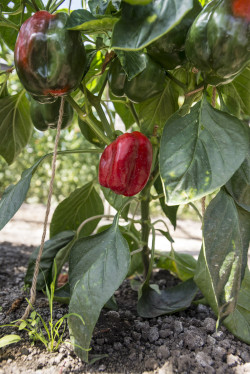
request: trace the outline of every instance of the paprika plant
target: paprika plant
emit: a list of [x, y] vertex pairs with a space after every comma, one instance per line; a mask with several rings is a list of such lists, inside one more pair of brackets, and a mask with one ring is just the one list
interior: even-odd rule
[[[71, 11], [69, 15], [57, 10], [62, 1], [44, 2], [36, 0], [23, 3], [23, 10], [16, 19], [5, 15], [17, 11], [8, 7], [8, 0], [2, 8], [0, 30], [1, 37], [0, 108], [0, 154], [10, 165], [27, 144], [32, 133], [31, 117], [35, 126], [39, 126], [40, 114], [34, 116], [27, 93], [42, 106], [41, 112], [47, 112], [46, 105], [58, 105], [61, 96], [65, 97], [65, 122], [69, 110], [75, 112], [71, 125], [89, 141], [89, 149], [59, 149], [58, 156], [62, 161], [70, 153], [80, 153], [84, 164], [84, 153], [100, 153], [100, 159], [96, 169], [96, 178], [74, 191], [58, 204], [51, 221], [50, 235], [41, 257], [38, 290], [53, 278], [56, 268], [59, 273], [65, 263], [69, 262], [69, 282], [55, 293], [57, 299], [69, 302], [69, 328], [72, 341], [80, 358], [87, 361], [92, 334], [101, 310], [113, 297], [116, 290], [127, 276], [141, 275], [137, 311], [140, 316], [151, 318], [189, 308], [199, 290], [218, 318], [236, 337], [250, 344], [249, 273], [247, 264], [250, 235], [250, 146], [249, 131], [250, 109], [250, 11], [244, 0], [217, 0], [207, 1], [187, 0], [143, 1], [88, 1], [88, 8]], [[169, 220], [175, 229], [178, 224], [178, 206], [186, 203], [195, 208], [202, 220], [203, 241], [198, 260], [175, 251], [173, 239], [168, 230]], [[23, 173], [20, 180], [6, 189], [0, 202], [0, 229], [5, 226], [25, 200], [30, 183], [45, 158], [51, 157], [50, 150], [44, 148], [44, 156]], [[155, 268], [167, 269], [181, 281], [176, 287], [159, 290], [152, 282], [152, 273]], [[155, 249], [155, 230], [169, 239], [171, 250], [167, 253]], [[104, 215], [104, 198], [117, 212], [111, 225], [103, 226], [101, 220]], [[29, 263], [26, 282], [31, 283], [35, 260], [39, 249], [35, 249]], [[162, 216], [152, 223], [152, 205], [157, 202]], [[198, 204], [201, 198], [204, 206], [206, 196], [212, 201], [199, 213]], [[56, 107], [53, 111], [54, 132], [56, 130]], [[81, 316], [85, 323], [80, 326], [75, 314]], [[13, 38], [19, 32], [14, 50]], [[26, 9], [31, 17], [26, 20]], [[6, 30], [14, 30], [9, 36]], [[150, 233], [154, 239], [149, 243]]]

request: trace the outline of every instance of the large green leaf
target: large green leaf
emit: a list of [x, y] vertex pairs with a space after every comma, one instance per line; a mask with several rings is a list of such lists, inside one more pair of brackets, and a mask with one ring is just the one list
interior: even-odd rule
[[130, 52], [119, 50], [117, 50], [116, 53], [118, 56], [122, 66], [127, 74], [128, 80], [129, 81], [132, 79], [146, 68], [146, 56], [144, 53], [134, 52]]
[[[177, 212], [179, 206], [178, 205], [174, 206], [168, 206], [165, 202], [165, 201], [164, 197], [160, 197], [159, 200], [161, 207], [163, 211], [166, 216], [170, 221], [174, 227], [175, 228], [176, 228]], [[154, 185], [155, 188], [158, 195], [162, 195], [163, 194], [163, 190], [162, 183], [160, 177], [158, 177], [155, 182]]]
[[25, 95], [25, 91], [21, 91], [21, 92], [13, 96], [8, 96], [0, 99], [0, 116], [1, 120], [0, 125], [0, 156], [1, 154], [10, 165], [16, 157], [27, 144], [31, 135], [33, 129], [33, 125], [31, 121], [29, 109], [29, 103]]
[[[122, 195], [119, 195], [114, 192], [108, 188], [102, 187], [102, 190], [105, 198], [113, 208], [114, 208], [118, 211], [130, 198]], [[127, 219], [128, 212], [129, 210], [129, 203], [123, 210], [121, 214], [121, 215], [123, 218]]]
[[[79, 324], [79, 319], [73, 316], [69, 317], [69, 327], [71, 336], [73, 343], [79, 345], [83, 348], [88, 349], [91, 341], [92, 333], [102, 308], [112, 296], [115, 291], [120, 285], [126, 276], [129, 268], [130, 258], [128, 245], [119, 230], [118, 223], [118, 218], [116, 215], [113, 225], [107, 230], [99, 234], [86, 238], [82, 238], [76, 242], [71, 251], [69, 263], [69, 278], [71, 293], [71, 298], [69, 308], [69, 313], [77, 313], [83, 318], [85, 325]], [[88, 352], [80, 349], [76, 348], [77, 353], [81, 359], [88, 362]]]
[[90, 9], [92, 13], [93, 14], [98, 15], [98, 14], [102, 15], [106, 14], [110, 14], [119, 10], [120, 6], [121, 0], [89, 0], [88, 3]]
[[152, 135], [155, 126], [158, 126], [160, 133], [168, 118], [179, 109], [178, 102], [179, 93], [175, 90], [175, 86], [172, 82], [168, 80], [164, 89], [164, 90], [155, 96], [143, 102], [138, 105], [138, 113], [141, 124], [141, 131], [148, 136]]
[[245, 160], [229, 181], [227, 182], [226, 187], [227, 191], [230, 193], [237, 203], [239, 205], [243, 208], [249, 212], [250, 212], [250, 152], [249, 152]]
[[78, 30], [83, 31], [87, 34], [89, 34], [105, 32], [112, 29], [114, 25], [117, 21], [119, 19], [112, 17], [98, 17], [98, 18], [92, 15], [88, 10], [82, 9], [77, 9], [79, 10], [75, 10], [71, 13], [69, 18], [67, 22], [67, 28], [71, 30]]
[[235, 117], [212, 107], [204, 96], [203, 100], [191, 108], [190, 113], [182, 117], [178, 110], [167, 122], [164, 128], [161, 144], [159, 160], [160, 162], [160, 173], [165, 187], [166, 201], [168, 205], [176, 205], [182, 203], [186, 203], [200, 198], [214, 191], [226, 183], [232, 176], [244, 160], [247, 154], [248, 148], [248, 131], [246, 126], [239, 120]]
[[126, 3], [122, 3], [122, 17], [114, 26], [112, 38], [112, 46], [114, 49], [133, 50], [138, 50], [143, 48], [169, 31], [180, 22], [187, 12], [193, 8], [193, 0], [164, 0], [166, 1], [156, 0], [146, 5], [133, 5]]
[[[204, 217], [204, 221], [203, 236], [204, 234], [203, 246], [199, 257], [196, 269], [195, 281], [208, 302], [221, 320], [234, 311], [241, 283], [242, 276], [245, 271], [246, 262], [250, 231], [245, 228], [244, 216], [239, 215], [237, 208], [232, 197], [223, 190], [221, 190], [208, 206]], [[247, 225], [250, 226], [250, 221]]]
[[[51, 222], [50, 227], [50, 237], [54, 236], [62, 231], [69, 230], [76, 230], [82, 222], [88, 218], [98, 215], [103, 214], [104, 210], [103, 204], [101, 199], [99, 195], [96, 191], [94, 187], [93, 182], [91, 182], [78, 189], [71, 193], [69, 197], [64, 200], [59, 204], [54, 212]], [[89, 222], [85, 225], [81, 231], [81, 235], [87, 236], [91, 234], [97, 225], [100, 219], [96, 219]]]
[[242, 283], [239, 294], [236, 308], [233, 313], [228, 316], [223, 322], [223, 323], [231, 333], [241, 340], [242, 340], [248, 344], [250, 344], [250, 302], [249, 304], [250, 296], [250, 273], [248, 269], [246, 269], [245, 276]]
[[236, 115], [237, 117], [246, 118], [244, 117], [250, 118], [250, 65], [237, 77], [229, 84], [221, 86], [220, 90], [226, 105], [232, 114]]
[[[51, 274], [53, 265], [54, 259], [56, 255], [60, 249], [66, 246], [72, 240], [74, 236], [74, 232], [70, 231], [65, 231], [46, 241], [43, 250], [42, 256], [40, 262], [36, 288], [37, 290], [41, 290], [45, 289], [47, 283], [48, 287], [52, 280]], [[28, 268], [24, 280], [25, 284], [31, 285], [32, 283], [35, 265], [40, 247], [39, 245], [33, 252], [29, 259]]]
[[141, 290], [137, 306], [137, 311], [140, 316], [146, 318], [153, 318], [165, 314], [171, 314], [175, 312], [183, 310], [189, 307], [196, 294], [198, 289], [193, 280], [190, 279], [173, 287], [168, 289], [160, 290], [157, 285], [143, 285]]
[[39, 165], [44, 159], [48, 155], [46, 155], [41, 158], [31, 167], [23, 172], [20, 181], [15, 185], [10, 185], [5, 191], [0, 202], [0, 230], [5, 226], [18, 210], [22, 204], [25, 199], [30, 185], [31, 179], [34, 173]]

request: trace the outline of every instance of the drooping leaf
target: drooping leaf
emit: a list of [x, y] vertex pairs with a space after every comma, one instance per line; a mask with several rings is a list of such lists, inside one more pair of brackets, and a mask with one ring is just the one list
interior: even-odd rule
[[197, 262], [194, 258], [194, 257], [188, 254], [175, 252], [176, 251], [171, 250], [171, 252], [164, 253], [164, 251], [157, 262], [157, 267], [165, 269], [176, 275], [180, 280], [185, 281], [189, 279], [194, 277]]
[[153, 318], [162, 315], [167, 314], [171, 314], [175, 312], [183, 310], [189, 307], [196, 294], [198, 289], [193, 280], [190, 279], [173, 287], [168, 289], [160, 290], [157, 285], [144, 285], [141, 290], [140, 295], [137, 306], [137, 311], [140, 316], [146, 318]]
[[[177, 211], [179, 206], [178, 205], [174, 206], [168, 206], [165, 202], [165, 201], [164, 197], [160, 197], [159, 200], [161, 207], [163, 211], [166, 216], [170, 221], [174, 227], [175, 229], [176, 227]], [[158, 195], [162, 195], [163, 191], [163, 189], [160, 177], [158, 177], [155, 182], [154, 185], [155, 188]]]
[[248, 267], [245, 272], [245, 276], [241, 285], [241, 286], [236, 307], [233, 313], [232, 313], [223, 321], [223, 325], [227, 327], [228, 330], [235, 336], [246, 343], [250, 345], [250, 306], [249, 302], [250, 298], [250, 273]]
[[249, 212], [250, 212], [250, 152], [249, 152], [245, 160], [229, 181], [227, 182], [226, 187], [227, 190], [231, 195], [237, 203], [241, 207]]
[[[70, 254], [69, 267], [69, 278], [71, 293], [71, 298], [69, 308], [70, 313], [76, 313], [83, 317], [85, 325], [79, 324], [79, 320], [72, 315], [69, 319], [69, 325], [70, 333], [73, 343], [79, 345], [83, 348], [88, 349], [91, 339], [93, 330], [99, 316], [101, 309], [112, 296], [125, 278], [129, 268], [130, 258], [128, 245], [119, 230], [118, 223], [118, 218], [116, 215], [113, 225], [107, 230], [91, 237], [79, 239], [73, 247]], [[88, 352], [80, 349], [76, 348], [77, 353], [81, 359], [88, 362]]]
[[[52, 280], [51, 274], [53, 265], [54, 259], [59, 250], [64, 247], [72, 240], [74, 236], [74, 232], [70, 231], [65, 231], [58, 234], [49, 240], [46, 241], [44, 247], [39, 267], [39, 271], [36, 288], [37, 290], [41, 290], [45, 289], [47, 283], [48, 287]], [[31, 286], [33, 277], [36, 259], [40, 248], [39, 245], [33, 252], [29, 259], [28, 268], [25, 276], [24, 283]]]
[[245, 230], [243, 238], [241, 227], [241, 221], [234, 200], [225, 191], [221, 190], [208, 206], [204, 217], [203, 240], [203, 246], [198, 261], [196, 269], [195, 281], [212, 308], [218, 316], [218, 319], [222, 319], [234, 311], [241, 283], [242, 275], [245, 271], [246, 259], [250, 233], [248, 233], [248, 245], [247, 243]]
[[[108, 188], [102, 187], [102, 190], [105, 198], [113, 208], [114, 208], [118, 211], [126, 202], [127, 201], [129, 201], [129, 198], [122, 195], [118, 195]], [[122, 217], [126, 219], [128, 214], [129, 208], [129, 203], [123, 210], [121, 214]]]
[[168, 118], [173, 114], [179, 109], [178, 102], [179, 93], [175, 88], [175, 84], [168, 80], [164, 89], [164, 90], [155, 96], [143, 102], [138, 105], [138, 113], [141, 124], [141, 130], [144, 134], [148, 135], [152, 135], [155, 126], [158, 126], [160, 134]]
[[108, 14], [106, 15], [111, 14], [119, 10], [120, 6], [121, 0], [104, 0], [106, 1], [100, 0], [89, 0], [88, 3], [90, 9], [92, 13], [92, 14], [96, 15], [100, 14], [101, 15]]
[[31, 167], [23, 172], [20, 181], [15, 185], [10, 185], [5, 191], [0, 202], [0, 230], [5, 226], [18, 210], [22, 204], [26, 197], [30, 184], [31, 179], [39, 164], [48, 156], [46, 155], [41, 158]]
[[100, 33], [105, 32], [109, 30], [112, 30], [115, 23], [117, 22], [118, 18], [105, 16], [107, 17], [98, 17], [98, 18], [92, 15], [88, 10], [84, 9], [77, 9], [79, 10], [75, 10], [71, 13], [67, 22], [67, 29], [72, 30], [79, 30], [85, 32], [85, 34], [89, 34]]
[[157, 0], [145, 5], [133, 5], [126, 3], [122, 3], [122, 15], [119, 21], [115, 25], [112, 36], [112, 46], [114, 49], [133, 50], [138, 50], [143, 48], [161, 36], [165, 34], [178, 24], [187, 12], [193, 8], [193, 0], [187, 0], [184, 2], [181, 0], [164, 0], [166, 1]]
[[[81, 223], [88, 218], [98, 215], [103, 214], [104, 210], [103, 204], [101, 199], [99, 195], [96, 191], [94, 187], [93, 182], [91, 182], [78, 189], [71, 193], [69, 197], [64, 200], [59, 204], [55, 210], [51, 221], [50, 228], [50, 237], [54, 236], [62, 231], [69, 230], [76, 230]], [[81, 231], [81, 235], [87, 236], [91, 234], [97, 225], [100, 219], [96, 219], [89, 222], [85, 225]]]
[[0, 348], [2, 348], [8, 345], [19, 342], [21, 339], [21, 337], [17, 335], [13, 335], [11, 333], [10, 335], [6, 335], [1, 338], [0, 339]]
[[[84, 121], [78, 117], [78, 124], [81, 131], [81, 132], [87, 141], [88, 139], [88, 141], [96, 146], [101, 147], [101, 148], [104, 147], [104, 144], [101, 139], [99, 139], [95, 132], [91, 129], [87, 122]], [[102, 123], [95, 118], [95, 122], [98, 126], [99, 128], [103, 130], [103, 126]], [[89, 113], [90, 118], [93, 118], [93, 112]]]
[[164, 128], [161, 144], [159, 160], [160, 164], [160, 172], [165, 188], [166, 202], [170, 205], [175, 205], [196, 200], [214, 191], [226, 183], [232, 176], [244, 160], [247, 154], [248, 148], [248, 131], [246, 126], [239, 120], [235, 117], [213, 108], [204, 96], [203, 100], [191, 108], [190, 113], [182, 117], [179, 112], [173, 115], [167, 122]]
[[118, 56], [122, 66], [127, 74], [128, 80], [129, 81], [132, 79], [146, 68], [146, 59], [145, 54], [137, 52], [130, 52], [119, 50], [117, 50], [116, 53]]
[[0, 99], [0, 116], [1, 120], [0, 125], [0, 155], [4, 157], [8, 164], [11, 164], [26, 145], [28, 142], [32, 132], [33, 128], [30, 116], [29, 108], [29, 104], [27, 99], [24, 95], [25, 91], [22, 91], [17, 94], [13, 96], [7, 96]]

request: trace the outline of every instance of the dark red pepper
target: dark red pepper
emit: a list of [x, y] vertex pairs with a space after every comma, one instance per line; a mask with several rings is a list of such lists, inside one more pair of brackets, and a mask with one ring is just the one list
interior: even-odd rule
[[133, 196], [143, 189], [147, 182], [150, 174], [152, 162], [152, 146], [148, 138], [140, 132], [135, 131], [131, 133], [126, 133], [120, 136], [105, 149], [101, 157], [99, 167], [99, 181], [102, 186], [107, 187], [114, 191], [115, 193], [127, 196]]

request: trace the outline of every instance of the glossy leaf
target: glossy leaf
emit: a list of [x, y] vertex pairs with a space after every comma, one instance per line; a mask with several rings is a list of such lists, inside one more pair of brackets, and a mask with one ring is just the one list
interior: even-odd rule
[[105, 32], [112, 29], [114, 25], [117, 21], [119, 19], [112, 17], [104, 17], [98, 18], [92, 15], [88, 10], [84, 9], [77, 9], [79, 10], [75, 10], [71, 13], [67, 23], [67, 29], [74, 30], [78, 30], [83, 31], [87, 34], [91, 34]]
[[121, 64], [127, 75], [129, 81], [132, 79], [146, 68], [146, 60], [145, 56], [146, 56], [144, 53], [132, 52], [117, 50], [116, 53], [118, 56]]
[[41, 158], [31, 167], [23, 172], [20, 181], [15, 185], [10, 185], [5, 191], [0, 202], [0, 231], [4, 227], [15, 214], [23, 203], [25, 199], [30, 185], [31, 179], [34, 173], [39, 165], [47, 155]]
[[226, 187], [227, 190], [231, 195], [237, 203], [241, 207], [249, 212], [250, 212], [250, 152], [249, 152], [245, 160], [229, 181], [227, 182]]
[[168, 289], [160, 290], [157, 285], [144, 285], [141, 290], [137, 306], [137, 311], [140, 316], [146, 318], [152, 318], [166, 314], [171, 314], [185, 309], [189, 307], [196, 294], [198, 289], [193, 280], [191, 278], [185, 282], [178, 284], [178, 285]]
[[171, 252], [167, 252], [165, 255], [164, 251], [157, 262], [157, 267], [165, 269], [176, 275], [180, 280], [185, 281], [189, 279], [194, 277], [197, 262], [194, 258], [194, 257], [188, 254], [183, 253], [179, 253], [172, 250]]
[[[113, 208], [114, 208], [118, 211], [128, 200], [129, 202], [129, 198], [122, 195], [119, 195], [114, 192], [108, 188], [102, 187], [101, 187], [105, 198]], [[126, 219], [128, 214], [129, 208], [129, 203], [123, 210], [121, 214], [122, 217]]]
[[[50, 237], [54, 236], [62, 231], [69, 230], [76, 230], [81, 223], [88, 218], [94, 216], [103, 214], [104, 210], [103, 204], [101, 199], [99, 195], [96, 191], [94, 187], [93, 182], [91, 182], [78, 189], [71, 193], [69, 197], [64, 200], [59, 204], [55, 210], [51, 221], [50, 228]], [[89, 222], [85, 225], [81, 231], [81, 235], [87, 236], [91, 234], [97, 225], [100, 219], [96, 219]]]
[[175, 86], [172, 82], [168, 81], [165, 86], [164, 90], [155, 96], [143, 102], [138, 105], [138, 113], [141, 124], [141, 131], [148, 136], [152, 134], [155, 126], [159, 127], [160, 134], [168, 118], [173, 114], [179, 109], [178, 102], [179, 92], [175, 90]]
[[[212, 308], [221, 320], [234, 311], [241, 283], [242, 274], [244, 274], [248, 247], [250, 234], [242, 231], [241, 218], [238, 213], [237, 208], [231, 196], [226, 193], [225, 191], [221, 190], [208, 206], [204, 217], [203, 242], [203, 246], [198, 261], [196, 270], [195, 281]], [[248, 244], [246, 239], [248, 234]]]
[[166, 1], [157, 0], [145, 5], [132, 5], [127, 3], [123, 3], [122, 10], [122, 15], [120, 19], [116, 24], [113, 31], [112, 40], [112, 46], [114, 49], [133, 50], [138, 50], [143, 48], [161, 36], [165, 34], [178, 24], [187, 12], [193, 8], [193, 0], [188, 0], [184, 2], [181, 0], [164, 0]]
[[[160, 197], [159, 200], [161, 207], [163, 211], [166, 216], [170, 221], [174, 227], [175, 228], [176, 228], [177, 212], [179, 206], [178, 205], [174, 206], [168, 206], [165, 202], [165, 201], [164, 197]], [[160, 177], [158, 177], [155, 182], [154, 185], [155, 188], [158, 195], [160, 195], [163, 193], [163, 189], [162, 184]]]
[[29, 109], [29, 104], [27, 99], [24, 95], [25, 91], [21, 91], [21, 92], [13, 96], [8, 96], [0, 99], [0, 115], [1, 119], [0, 128], [0, 155], [4, 157], [8, 164], [11, 164], [26, 145], [28, 142], [31, 135], [33, 129], [33, 125], [30, 118]]
[[93, 15], [94, 14], [98, 14], [102, 15], [107, 14], [111, 14], [111, 13], [119, 10], [120, 6], [121, 0], [105, 0], [107, 1], [99, 0], [89, 0], [88, 3], [90, 9]]
[[237, 303], [236, 308], [233, 313], [228, 316], [223, 322], [223, 325], [227, 327], [227, 328], [234, 336], [248, 344], [250, 344], [250, 306], [249, 302], [250, 298], [250, 274], [249, 269], [246, 269], [245, 275], [240, 289]]
[[[79, 320], [72, 315], [69, 319], [69, 326], [71, 338], [73, 343], [78, 345], [88, 350], [94, 327], [97, 321], [102, 308], [112, 296], [125, 278], [129, 268], [130, 258], [128, 245], [119, 230], [118, 225], [118, 219], [116, 215], [113, 225], [107, 230], [91, 237], [79, 239], [72, 248], [69, 263], [69, 278], [71, 293], [71, 298], [69, 308], [69, 313], [77, 313], [83, 318], [85, 325], [79, 324]], [[88, 362], [88, 352], [80, 349], [76, 348], [77, 353], [81, 359]]]
[[191, 108], [190, 113], [183, 117], [178, 112], [169, 119], [164, 127], [159, 158], [160, 164], [160, 172], [164, 185], [167, 204], [172, 205], [189, 202], [200, 198], [214, 191], [223, 185], [229, 180], [245, 159], [248, 149], [248, 134], [247, 127], [235, 117], [213, 108], [208, 102], [206, 98], [202, 98], [204, 99]]
[[[135, 119], [129, 109], [128, 105], [126, 105], [126, 99], [124, 98], [119, 98], [119, 102], [115, 102], [117, 101], [117, 97], [113, 96], [110, 90], [109, 91], [109, 95], [111, 100], [114, 100], [113, 104], [115, 109], [115, 114], [119, 115], [119, 116], [123, 122], [126, 128], [127, 129], [128, 129], [135, 123]], [[124, 104], [120, 102], [121, 101], [125, 102], [124, 103]]]
[[[52, 279], [51, 275], [54, 259], [59, 250], [64, 247], [72, 240], [74, 236], [74, 232], [70, 231], [65, 231], [55, 236], [51, 239], [46, 241], [44, 247], [39, 267], [39, 271], [36, 288], [37, 290], [41, 290], [45, 289], [45, 287], [51, 283]], [[40, 248], [40, 244], [33, 252], [29, 259], [28, 268], [24, 280], [25, 284], [30, 285], [32, 284], [33, 275], [34, 273], [35, 264], [38, 254]]]

